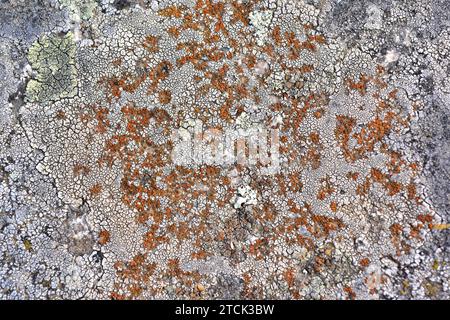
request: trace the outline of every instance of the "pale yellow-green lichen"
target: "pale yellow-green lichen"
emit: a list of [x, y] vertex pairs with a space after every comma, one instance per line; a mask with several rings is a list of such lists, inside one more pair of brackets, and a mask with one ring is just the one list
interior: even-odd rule
[[57, 35], [53, 35], [49, 36], [45, 35], [33, 43], [28, 52], [28, 59], [35, 74], [27, 85], [26, 94], [27, 101], [35, 102], [36, 101], [53, 101], [65, 98], [74, 97], [77, 93], [77, 72], [75, 64], [75, 60], [76, 46], [74, 40], [73, 33], [69, 32], [63, 36]]

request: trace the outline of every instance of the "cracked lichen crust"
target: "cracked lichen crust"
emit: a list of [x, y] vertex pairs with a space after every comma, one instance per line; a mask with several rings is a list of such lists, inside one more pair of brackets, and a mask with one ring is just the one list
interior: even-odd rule
[[28, 56], [28, 60], [35, 74], [28, 83], [26, 90], [26, 99], [31, 102], [42, 101], [40, 102], [54, 101], [65, 98], [74, 97], [77, 93], [77, 71], [75, 61], [76, 46], [74, 40], [73, 32], [68, 32], [67, 34], [61, 35], [45, 35], [33, 43], [29, 49]]
[[[12, 9], [6, 20], [15, 22], [0, 32], [0, 261], [0, 298], [142, 299], [449, 299], [449, 176], [450, 34], [447, 13], [436, 10], [448, 4], [439, 0], [414, 1], [284, 0], [137, 0], [103, 1], [49, 0], [27, 5], [24, 1], [5, 1], [0, 7]], [[256, 144], [251, 144], [252, 132], [270, 132], [257, 143], [261, 161], [249, 161]], [[43, 19], [24, 21], [33, 13], [32, 5]], [[189, 157], [178, 162], [173, 150]], [[211, 161], [212, 149], [224, 151]]]

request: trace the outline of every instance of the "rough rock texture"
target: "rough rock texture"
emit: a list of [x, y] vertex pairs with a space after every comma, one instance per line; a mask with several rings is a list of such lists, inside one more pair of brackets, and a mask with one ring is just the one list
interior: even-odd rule
[[158, 0], [46, 0], [40, 1], [0, 0], [0, 299], [395, 299], [449, 299], [450, 243], [450, 2], [446, 0]]

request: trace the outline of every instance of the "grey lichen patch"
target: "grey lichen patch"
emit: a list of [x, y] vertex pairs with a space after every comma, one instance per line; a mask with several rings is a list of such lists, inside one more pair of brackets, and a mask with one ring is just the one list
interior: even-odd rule
[[26, 91], [26, 100], [32, 102], [42, 102], [60, 100], [58, 99], [74, 97], [77, 93], [77, 71], [75, 61], [76, 45], [75, 45], [73, 33], [70, 32], [62, 36], [58, 35], [53, 35], [49, 36], [45, 35], [33, 43], [28, 52], [28, 59], [35, 75], [28, 83]]

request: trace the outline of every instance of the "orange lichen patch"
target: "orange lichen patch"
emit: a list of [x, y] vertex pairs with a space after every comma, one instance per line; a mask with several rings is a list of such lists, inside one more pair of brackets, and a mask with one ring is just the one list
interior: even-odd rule
[[221, 106], [219, 111], [219, 115], [221, 119], [226, 121], [229, 122], [233, 119], [232, 118], [229, 109], [230, 111], [230, 105], [226, 103]]
[[316, 119], [318, 119], [323, 118], [321, 117], [325, 114], [325, 110], [323, 109], [319, 109], [315, 111], [314, 112], [313, 114]]
[[320, 137], [318, 132], [314, 131], [315, 132], [311, 132], [309, 136], [310, 140], [315, 144], [319, 144], [320, 141]]
[[367, 195], [370, 190], [371, 184], [370, 178], [366, 177], [363, 183], [358, 185], [356, 189], [356, 194], [360, 196], [363, 196]]
[[410, 232], [409, 234], [410, 238], [418, 239], [419, 240], [423, 240], [421, 236], [420, 237], [420, 233], [423, 228], [423, 226], [421, 225], [416, 226], [412, 225], [410, 227]]
[[116, 67], [118, 67], [122, 65], [123, 61], [121, 58], [116, 58], [118, 59], [114, 59], [112, 62], [112, 65]]
[[148, 52], [153, 53], [157, 53], [159, 50], [159, 44], [158, 46], [159, 41], [159, 37], [151, 35], [148, 35], [145, 39], [143, 43], [143, 46]]
[[335, 188], [331, 182], [330, 181], [329, 177], [328, 177], [321, 179], [321, 181], [322, 185], [318, 192], [317, 197], [318, 200], [323, 200], [335, 192]]
[[371, 177], [373, 181], [382, 184], [387, 191], [389, 196], [393, 196], [397, 194], [401, 191], [403, 186], [399, 183], [390, 179], [389, 175], [382, 173], [379, 169], [373, 168], [371, 170]]
[[393, 196], [399, 193], [402, 189], [402, 184], [391, 180], [390, 180], [385, 183], [385, 187], [388, 192], [389, 197], [390, 196]]
[[365, 268], [369, 266], [370, 262], [371, 261], [367, 258], [364, 258], [360, 260], [359, 263], [361, 267]]
[[264, 238], [262, 239], [258, 239], [250, 245], [249, 249], [249, 253], [255, 256], [256, 260], [260, 260], [264, 258], [268, 252], [269, 248], [268, 247], [268, 240]]
[[417, 188], [415, 183], [411, 180], [406, 186], [406, 194], [408, 198], [408, 200], [415, 200], [417, 204], [421, 202], [421, 197], [417, 195]]
[[348, 172], [346, 175], [347, 179], [352, 179], [350, 180], [356, 181], [358, 179], [359, 173], [357, 172]]
[[169, 259], [167, 265], [167, 270], [166, 272], [168, 276], [177, 278], [178, 279], [183, 283], [183, 285], [190, 287], [193, 283], [197, 283], [200, 282], [201, 276], [197, 271], [193, 272], [187, 271], [183, 271], [180, 267], [178, 258], [174, 259]]
[[332, 212], [337, 212], [337, 203], [334, 201], [333, 200], [330, 204], [330, 208]]
[[110, 241], [110, 235], [109, 231], [105, 230], [101, 230], [99, 233], [98, 240], [98, 242], [100, 245], [104, 245]]
[[317, 273], [321, 273], [325, 267], [326, 261], [323, 256], [316, 256], [314, 260], [314, 269]]
[[256, 59], [255, 55], [251, 54], [247, 54], [244, 58], [243, 61], [249, 69], [253, 69], [255, 67], [256, 63]]
[[289, 53], [288, 58], [292, 60], [296, 60], [299, 56], [300, 48], [301, 50], [302, 46], [301, 42], [297, 39], [296, 40], [295, 33], [293, 32], [285, 32], [284, 36], [286, 41], [289, 48]]
[[[348, 161], [353, 162], [366, 156], [366, 153], [373, 152], [377, 143], [381, 143], [384, 137], [386, 137], [390, 132], [394, 124], [394, 122], [397, 118], [393, 112], [389, 112], [385, 114], [384, 118], [377, 116], [369, 122], [357, 132], [352, 133], [356, 125], [356, 119], [342, 115], [336, 115], [337, 122], [335, 130], [335, 136], [343, 152], [345, 157]], [[350, 143], [350, 139], [354, 139], [356, 145], [352, 148], [349, 147]]]
[[314, 240], [310, 238], [299, 234], [297, 235], [296, 236], [296, 244], [308, 249], [309, 250], [313, 250], [314, 246]]
[[399, 91], [398, 89], [396, 89], [392, 90], [390, 93], [389, 91], [388, 97], [389, 99], [394, 100], [397, 98], [397, 95]]
[[167, 30], [170, 35], [175, 38], [178, 38], [180, 34], [180, 30], [175, 26], [172, 26], [167, 29], [169, 30]]
[[325, 94], [310, 93], [306, 98], [292, 99], [292, 107], [287, 115], [284, 121], [284, 130], [291, 128], [296, 132], [298, 132], [301, 124], [311, 110], [312, 113], [318, 109], [322, 109], [324, 106], [328, 105], [329, 99]]
[[398, 223], [393, 223], [389, 228], [389, 229], [391, 233], [391, 239], [396, 249], [396, 254], [399, 255], [400, 255], [401, 249], [401, 238], [403, 230], [403, 227]]
[[204, 250], [200, 250], [200, 251], [192, 253], [191, 256], [193, 259], [198, 260], [204, 260], [209, 256], [211, 255]]
[[368, 150], [373, 151], [373, 145], [377, 142], [381, 140], [390, 130], [392, 126], [392, 123], [394, 119], [394, 115], [392, 112], [388, 112], [383, 119], [377, 116], [371, 121], [367, 125], [367, 132], [361, 130], [360, 134], [356, 135], [355, 137], [358, 141], [359, 144], [364, 143], [368, 143], [371, 145], [365, 149]]
[[377, 75], [380, 76], [384, 75], [386, 71], [384, 67], [381, 65], [377, 65], [376, 70]]
[[401, 234], [403, 229], [400, 224], [396, 223], [395, 223], [390, 226], [391, 235], [396, 238], [400, 237]]
[[158, 13], [158, 14], [162, 16], [167, 17], [181, 18], [183, 13], [181, 8], [178, 7], [174, 5], [173, 5], [160, 10]]
[[171, 92], [168, 90], [163, 90], [159, 92], [159, 102], [163, 104], [167, 104], [171, 102]]
[[449, 228], [450, 228], [450, 224], [434, 224], [433, 221], [433, 216], [429, 214], [419, 214], [417, 217], [417, 219], [422, 223], [418, 225], [419, 229], [424, 225], [433, 230], [445, 230]]
[[232, 19], [231, 23], [234, 24], [239, 21], [245, 25], [249, 25], [249, 20], [248, 16], [252, 9], [253, 5], [251, 2], [247, 3], [240, 3], [236, 1], [235, 1], [231, 3], [233, 11]]
[[143, 243], [144, 248], [148, 250], [152, 250], [154, 249], [160, 244], [168, 241], [167, 237], [159, 235], [157, 235], [158, 230], [158, 226], [154, 224], [149, 228], [149, 231], [145, 234], [144, 238]]
[[316, 43], [322, 44], [326, 44], [326, 40], [324, 36], [322, 35], [308, 35], [308, 39], [311, 41], [318, 42]]
[[62, 120], [66, 119], [66, 115], [64, 111], [62, 110], [58, 110], [57, 114], [56, 112], [56, 117], [58, 120]]
[[[344, 227], [343, 223], [340, 219], [321, 215], [314, 214], [311, 209], [310, 205], [307, 204], [303, 207], [298, 207], [292, 200], [288, 200], [289, 211], [299, 216], [292, 219], [287, 219], [286, 227], [281, 227], [278, 233], [285, 236], [288, 243], [293, 242], [289, 239], [289, 235], [298, 230], [299, 228], [304, 227], [316, 238], [326, 238], [333, 232]], [[310, 249], [314, 248], [314, 243], [313, 238], [297, 234], [295, 237], [295, 241], [300, 245]]]
[[416, 185], [414, 183], [410, 182], [406, 187], [407, 192], [407, 196], [409, 200], [417, 199]]
[[110, 120], [108, 119], [109, 111], [108, 107], [101, 107], [97, 105], [86, 105], [82, 112], [80, 114], [80, 119], [83, 124], [87, 125], [89, 124], [93, 126], [96, 133], [102, 133], [100, 134], [106, 133], [110, 126]]
[[[373, 84], [379, 89], [382, 90], [387, 88], [388, 86], [388, 85], [385, 81], [380, 78], [378, 74], [377, 75], [377, 76], [372, 79]], [[377, 97], [378, 93], [376, 92], [374, 94], [375, 96], [373, 97]]]
[[90, 194], [93, 196], [97, 196], [101, 193], [102, 189], [102, 186], [98, 183], [94, 184], [90, 189]]
[[184, 43], [178, 43], [177, 50], [183, 50], [188, 53], [177, 60], [177, 66], [180, 67], [189, 62], [193, 64], [196, 69], [204, 72], [208, 64], [206, 60], [217, 62], [221, 60], [225, 57], [225, 53], [219, 48], [214, 47], [213, 49], [206, 49], [203, 44], [196, 42], [188, 42]]
[[146, 263], [146, 256], [142, 254], [137, 254], [131, 261], [127, 262], [119, 261], [114, 264], [114, 268], [116, 269], [117, 277], [114, 287], [117, 291], [120, 289], [123, 293], [116, 292], [111, 293], [111, 298], [115, 300], [134, 299], [138, 298], [142, 293], [151, 276], [153, 275], [157, 266], [156, 263]]
[[275, 177], [277, 180], [277, 184], [279, 189], [279, 193], [281, 194], [285, 194], [287, 190], [288, 185], [288, 181], [284, 175], [280, 173], [278, 174], [276, 174]]
[[356, 82], [351, 79], [347, 79], [345, 82], [349, 90], [357, 90], [363, 97], [366, 93], [367, 89], [367, 85], [371, 79], [372, 78], [370, 78], [363, 74], [361, 74], [358, 82]]
[[[189, 222], [193, 217], [192, 213], [193, 209], [192, 200], [203, 196], [208, 197], [209, 201], [215, 201], [215, 189], [223, 180], [218, 168], [207, 166], [195, 171], [180, 167], [168, 174], [164, 174], [159, 170], [168, 162], [170, 145], [158, 146], [142, 136], [141, 132], [148, 126], [150, 118], [154, 117], [160, 124], [170, 121], [170, 117], [162, 110], [148, 110], [130, 105], [123, 108], [122, 112], [127, 122], [128, 135], [115, 136], [114, 141], [107, 142], [107, 151], [113, 156], [117, 156], [126, 161], [124, 167], [125, 171], [121, 186], [124, 194], [123, 199], [124, 203], [140, 212], [137, 218], [141, 224], [153, 223], [144, 237], [144, 249], [153, 251], [159, 244], [173, 241], [174, 238], [181, 242], [188, 241], [193, 241], [198, 248], [200, 244], [195, 238], [200, 236], [204, 239], [215, 236], [206, 234], [206, 226], [203, 222], [192, 232]], [[163, 237], [160, 233], [160, 225], [164, 222], [173, 221], [174, 214], [183, 215], [187, 221], [179, 224], [169, 223]], [[129, 141], [134, 141], [139, 147], [137, 152], [128, 152], [126, 147]], [[163, 210], [159, 202], [159, 197], [164, 197], [169, 203], [169, 207]], [[156, 151], [143, 160], [137, 160], [142, 153], [152, 149]], [[201, 251], [191, 252], [192, 256], [200, 259], [205, 257], [206, 252]], [[155, 169], [152, 176], [143, 175], [140, 171], [146, 168]], [[203, 210], [200, 214], [202, 221], [207, 221], [209, 213]], [[155, 184], [158, 176], [166, 185], [166, 187], [159, 187]], [[208, 187], [207, 191], [198, 190], [196, 187], [199, 182]], [[223, 199], [224, 203], [229, 203], [228, 195]], [[131, 169], [136, 166], [141, 169]], [[140, 148], [141, 144], [145, 148]]]
[[153, 216], [156, 214], [148, 211], [144, 211], [139, 213], [136, 218], [136, 221], [140, 224], [146, 225], [148, 220]]
[[356, 294], [351, 287], [347, 286], [345, 286], [343, 290], [344, 290], [344, 291], [347, 295], [347, 299], [354, 300], [356, 298]]
[[293, 267], [286, 269], [283, 274], [283, 276], [285, 280], [289, 287], [290, 288], [294, 286], [295, 284], [295, 271]]
[[317, 49], [316, 45], [312, 43], [312, 42], [308, 40], [309, 41], [305, 41], [301, 43], [301, 48], [306, 49], [310, 51], [311, 51], [315, 52]]
[[251, 287], [252, 278], [250, 274], [247, 272], [242, 276], [243, 286], [243, 291], [242, 289], [243, 294], [242, 294], [245, 299], [250, 299], [255, 298], [255, 292], [254, 294], [255, 288], [253, 287]]
[[213, 27], [214, 32], [218, 32], [221, 30], [227, 32], [223, 29], [225, 29], [222, 19], [224, 8], [224, 3], [220, 2], [215, 2], [208, 0], [197, 0], [196, 3], [195, 9], [197, 14], [200, 14], [204, 16], [208, 16], [216, 18], [216, 22], [214, 28]]
[[189, 228], [188, 224], [185, 222], [181, 222], [177, 224], [173, 224], [167, 229], [173, 233], [179, 241], [182, 241], [189, 238], [190, 236], [191, 231]]
[[305, 65], [300, 66], [298, 69], [299, 72], [304, 74], [309, 73], [310, 73], [314, 70], [314, 66], [309, 64], [305, 64]]
[[[197, 31], [199, 31], [201, 30], [201, 26], [198, 22], [194, 22], [195, 17], [194, 15], [190, 13], [183, 14], [181, 30], [185, 30], [189, 29]], [[208, 36], [209, 34], [209, 29], [208, 31]]]
[[385, 180], [385, 176], [379, 169], [373, 168], [371, 170], [371, 175], [374, 181], [379, 183], [383, 183]]
[[302, 157], [302, 163], [305, 165], [310, 164], [312, 169], [315, 170], [319, 169], [321, 164], [321, 156], [320, 149], [316, 147], [310, 147], [307, 152], [305, 156]]
[[100, 107], [95, 110], [95, 119], [97, 120], [96, 131], [100, 133], [105, 133], [110, 125], [110, 122], [108, 118], [107, 117], [109, 113], [109, 111], [107, 108], [103, 107], [103, 108]]
[[229, 86], [226, 80], [225, 81], [225, 77], [229, 68], [227, 64], [224, 64], [218, 71], [217, 73], [208, 74], [208, 76], [211, 80], [211, 85], [218, 90], [222, 92], [225, 92], [229, 90]]
[[[122, 87], [125, 85], [125, 80], [121, 79], [111, 79], [109, 80], [108, 81], [108, 85], [110, 90], [109, 90], [112, 96], [120, 99]], [[113, 97], [109, 96], [108, 96], [108, 100], [111, 101]]]
[[128, 105], [121, 108], [121, 111], [127, 120], [127, 132], [134, 134], [141, 132], [144, 128], [148, 126], [151, 117], [151, 113], [148, 109], [144, 108], [137, 108], [131, 105]]
[[305, 29], [307, 34], [306, 33], [307, 39], [303, 41], [298, 40], [294, 32], [289, 32], [287, 31], [283, 34], [289, 48], [289, 52], [288, 57], [289, 59], [294, 60], [298, 58], [301, 50], [307, 50], [313, 52], [317, 51], [317, 44], [326, 44], [325, 38], [321, 35], [312, 35], [308, 34], [309, 29]]
[[336, 115], [337, 124], [335, 130], [335, 134], [336, 138], [344, 152], [345, 157], [352, 159], [351, 154], [348, 146], [350, 138], [351, 133], [356, 124], [356, 119], [348, 116], [340, 115]]
[[417, 162], [414, 162], [409, 164], [409, 168], [412, 170], [414, 175], [416, 175], [418, 173], [419, 169], [419, 164], [418, 166]]
[[258, 220], [261, 219], [264, 221], [274, 221], [276, 217], [276, 209], [272, 203], [265, 203], [263, 206], [263, 213], [265, 213], [261, 216], [258, 216]]
[[312, 215], [311, 219], [313, 223], [312, 227], [308, 228], [311, 233], [315, 236], [319, 238], [329, 237], [330, 233], [335, 231], [343, 227], [345, 227], [344, 226], [343, 222], [339, 219], [320, 215]]
[[113, 98], [119, 99], [121, 96], [123, 90], [129, 93], [134, 93], [138, 88], [145, 80], [147, 76], [145, 73], [136, 77], [132, 77], [130, 74], [126, 73], [119, 77], [114, 77], [100, 80], [99, 83], [102, 84], [106, 83], [108, 89], [106, 93], [108, 102], [111, 102]]
[[403, 166], [405, 166], [406, 162], [402, 159], [401, 154], [398, 152], [392, 151], [388, 151], [388, 152], [390, 159], [388, 163], [387, 162], [387, 167], [390, 173], [392, 174], [396, 174], [400, 173]]
[[[197, 97], [207, 95], [209, 90], [214, 89], [227, 93], [228, 97], [225, 103], [218, 111], [222, 119], [231, 120], [230, 110], [237, 104], [239, 100], [246, 98], [251, 98], [258, 104], [257, 92], [256, 88], [249, 89], [249, 80], [242, 75], [240, 83], [230, 85], [226, 78], [226, 74], [231, 65], [225, 64], [217, 70], [211, 67], [210, 62], [217, 62], [233, 58], [233, 51], [225, 52], [222, 47], [217, 44], [219, 40], [228, 42], [228, 47], [238, 50], [246, 33], [238, 34], [238, 39], [232, 38], [226, 29], [222, 20], [225, 4], [221, 2], [215, 2], [207, 0], [197, 0], [195, 6], [194, 12], [183, 12], [181, 29], [185, 30], [189, 29], [199, 31], [203, 37], [203, 41], [191, 41], [178, 43], [176, 50], [183, 51], [183, 55], [176, 62], [177, 66], [180, 67], [187, 63], [191, 63], [196, 70], [203, 72], [203, 76], [198, 79], [209, 79], [210, 83], [205, 84], [195, 92]], [[254, 4], [252, 0], [244, 5], [235, 2], [231, 2], [231, 6], [234, 12], [233, 17], [234, 23], [240, 22], [246, 24], [248, 20], [247, 16]], [[255, 58], [248, 54], [244, 60], [244, 64], [248, 69], [255, 65]], [[239, 74], [244, 75], [244, 69], [240, 66], [241, 71], [235, 70]], [[251, 45], [247, 45], [248, 49], [251, 49]]]
[[303, 184], [300, 179], [300, 174], [298, 173], [292, 173], [288, 175], [289, 181], [289, 189], [293, 192], [301, 192], [303, 187]]
[[275, 45], [280, 46], [282, 45], [282, 40], [281, 29], [279, 25], [277, 25], [273, 28], [272, 33], [272, 38], [274, 41]]
[[88, 166], [81, 164], [75, 164], [73, 167], [73, 173], [75, 176], [79, 176], [81, 175], [85, 176], [89, 174], [91, 170]]
[[433, 219], [433, 217], [431, 215], [427, 214], [419, 214], [417, 217], [419, 221], [425, 225], [428, 225], [432, 223]]

